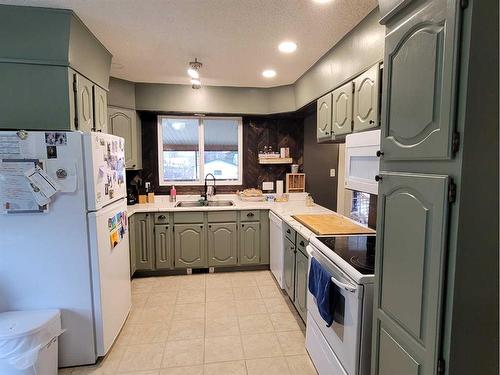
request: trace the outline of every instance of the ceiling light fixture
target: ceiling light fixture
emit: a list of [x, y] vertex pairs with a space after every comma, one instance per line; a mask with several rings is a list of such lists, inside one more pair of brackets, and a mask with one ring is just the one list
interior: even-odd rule
[[202, 63], [197, 60], [197, 58], [194, 59], [196, 60], [189, 62], [189, 67], [187, 71], [188, 75], [192, 78], [191, 80], [192, 88], [194, 89], [198, 89], [201, 87], [201, 83], [199, 79], [200, 77], [199, 71], [203, 65]]
[[197, 89], [201, 88], [201, 81], [198, 79], [191, 79], [191, 84], [193, 89]]
[[285, 41], [281, 43], [280, 43], [278, 47], [281, 52], [286, 53], [292, 53], [297, 49], [297, 45], [295, 42], [289, 41]]
[[269, 70], [264, 70], [262, 73], [262, 75], [266, 78], [272, 78], [276, 76], [276, 71], [271, 69], [267, 69]]

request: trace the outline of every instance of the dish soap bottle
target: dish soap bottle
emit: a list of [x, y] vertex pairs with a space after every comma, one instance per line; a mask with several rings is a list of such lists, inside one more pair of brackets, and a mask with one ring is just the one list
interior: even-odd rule
[[309, 194], [306, 196], [305, 203], [307, 207], [312, 207], [314, 205], [314, 201], [310, 194]]
[[176, 200], [176, 191], [175, 186], [171, 186], [173, 187], [170, 190], [170, 202], [175, 202]]

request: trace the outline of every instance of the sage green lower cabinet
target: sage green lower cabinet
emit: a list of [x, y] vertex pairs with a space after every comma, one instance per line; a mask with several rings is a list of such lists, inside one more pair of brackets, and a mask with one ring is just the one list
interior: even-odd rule
[[300, 251], [296, 251], [295, 258], [295, 277], [294, 300], [294, 304], [297, 310], [303, 321], [306, 321], [307, 309], [307, 293], [308, 271], [308, 257]]
[[236, 223], [210, 223], [208, 226], [208, 266], [222, 266], [237, 265], [237, 247], [238, 243], [237, 232], [237, 227]]
[[295, 245], [291, 242], [288, 239], [284, 238], [284, 278], [285, 290], [293, 302], [295, 297], [294, 293], [295, 271], [295, 251], [296, 253]]
[[131, 275], [132, 277], [136, 270], [136, 232], [135, 227], [136, 219], [136, 215], [131, 215], [128, 220], [129, 232], [130, 260], [130, 277]]
[[206, 258], [206, 233], [203, 223], [197, 224], [174, 224], [175, 268], [197, 268], [206, 267], [207, 263]]
[[241, 224], [240, 231], [240, 264], [245, 265], [256, 264], [260, 264], [260, 222], [246, 222]]
[[155, 248], [155, 265], [156, 269], [169, 269], [173, 267], [173, 254], [172, 247], [173, 243], [172, 234], [172, 228], [168, 225], [160, 224], [154, 226]]
[[154, 265], [153, 260], [154, 254], [153, 249], [154, 245], [152, 216], [147, 213], [143, 214], [135, 214], [135, 250], [136, 270], [152, 270]]

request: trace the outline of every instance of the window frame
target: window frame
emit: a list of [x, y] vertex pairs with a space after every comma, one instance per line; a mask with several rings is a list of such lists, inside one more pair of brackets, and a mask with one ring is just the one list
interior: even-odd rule
[[[216, 179], [216, 185], [242, 185], [243, 177], [243, 130], [242, 117], [226, 116], [199, 116], [159, 115], [157, 118], [157, 128], [158, 166], [158, 176], [159, 186], [170, 186], [174, 185], [183, 186], [200, 186], [204, 185], [205, 173], [205, 141], [204, 137], [205, 131], [205, 119], [212, 120], [235, 120], [238, 125], [238, 180], [228, 180]], [[198, 151], [200, 155], [199, 160], [200, 166], [199, 168], [200, 176], [198, 180], [191, 181], [171, 180], [165, 181], [163, 177], [164, 154], [163, 153], [163, 137], [162, 118], [177, 119], [181, 119], [190, 120], [194, 119], [198, 120]]]

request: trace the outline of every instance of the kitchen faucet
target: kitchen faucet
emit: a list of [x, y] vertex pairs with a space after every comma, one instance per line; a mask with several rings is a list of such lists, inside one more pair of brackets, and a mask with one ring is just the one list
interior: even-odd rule
[[[216, 194], [216, 189], [215, 184], [216, 186], [216, 180], [215, 176], [211, 173], [209, 173], [205, 176], [204, 185], [204, 191], [202, 195], [201, 194], [202, 198], [206, 201], [208, 201], [209, 196], [212, 196]], [[209, 186], [207, 186], [207, 180], [209, 176], [211, 176], [213, 180], [213, 186], [211, 186], [211, 190], [209, 193]]]

